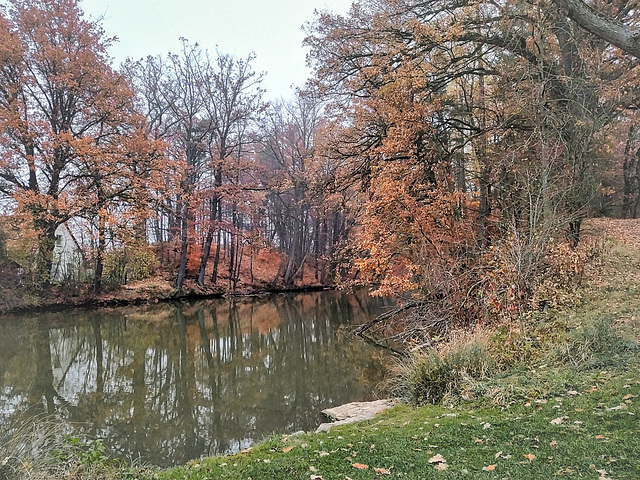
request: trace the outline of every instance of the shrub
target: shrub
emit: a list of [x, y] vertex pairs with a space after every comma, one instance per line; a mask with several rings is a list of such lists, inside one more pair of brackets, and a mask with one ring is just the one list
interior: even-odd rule
[[626, 354], [638, 351], [638, 344], [632, 341], [626, 340], [615, 332], [612, 327], [610, 318], [600, 316], [593, 324], [584, 326], [571, 332], [567, 341], [555, 348], [555, 356], [558, 361], [569, 364], [575, 368], [580, 369], [602, 368], [618, 361]]
[[104, 445], [98, 440], [86, 441], [63, 434], [63, 427], [50, 417], [44, 416], [37, 416], [28, 421], [13, 425], [4, 425], [0, 435], [0, 480], [14, 480], [31, 479], [50, 480], [64, 478], [74, 478], [90, 480], [122, 478], [129, 468], [119, 459], [109, 459]]
[[445, 397], [460, 395], [464, 383], [474, 380], [486, 379], [492, 369], [492, 362], [486, 351], [484, 341], [478, 337], [453, 340], [442, 349], [430, 348], [427, 352], [413, 354], [406, 360], [400, 362], [398, 375], [392, 380], [390, 387], [392, 394], [408, 402], [419, 405], [440, 403]]
[[497, 370], [504, 371], [514, 367], [518, 364], [532, 364], [541, 360], [545, 354], [543, 344], [550, 338], [545, 338], [545, 334], [538, 329], [532, 324], [524, 326], [522, 324], [520, 329], [513, 328], [504, 325], [496, 329], [492, 334], [489, 349], [491, 357]]
[[142, 280], [148, 278], [153, 275], [158, 267], [158, 261], [155, 255], [147, 246], [132, 249], [122, 248], [113, 251], [106, 255], [105, 260], [105, 272], [104, 276], [107, 283], [119, 285], [125, 284], [130, 281]]

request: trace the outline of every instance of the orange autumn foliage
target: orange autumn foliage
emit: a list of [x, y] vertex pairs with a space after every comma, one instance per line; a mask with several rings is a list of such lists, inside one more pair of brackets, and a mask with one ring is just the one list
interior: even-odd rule
[[[610, 171], [614, 156], [624, 157], [625, 209], [630, 214], [640, 203], [634, 189], [638, 128], [633, 111], [637, 102], [628, 87], [637, 83], [639, 61], [618, 54], [569, 24], [560, 12], [513, 0], [500, 3], [450, 0], [402, 1], [383, 0], [376, 3], [357, 1], [346, 15], [319, 14], [306, 39], [316, 76], [314, 86], [332, 100], [333, 122], [326, 128], [326, 152], [340, 166], [335, 183], [353, 192], [355, 232], [342, 265], [348, 279], [372, 285], [376, 294], [400, 296], [409, 309], [384, 324], [390, 337], [410, 328], [424, 337], [455, 322], [472, 323], [492, 318], [514, 318], [525, 310], [550, 302], [547, 286], [579, 275], [582, 259], [574, 250], [580, 241], [581, 221], [593, 211], [597, 197], [607, 201], [609, 209], [617, 191]], [[618, 0], [605, 8], [613, 16], [635, 9], [628, 0]], [[620, 130], [621, 123], [628, 139], [625, 146], [619, 144]]]
[[34, 267], [40, 283], [48, 283], [52, 264], [56, 228], [72, 218], [82, 218], [99, 225], [101, 246], [103, 242], [106, 223], [121, 224], [122, 220], [115, 221], [115, 212], [124, 210], [123, 204], [133, 205], [130, 212], [145, 210], [149, 191], [159, 186], [158, 178], [166, 168], [157, 165], [161, 147], [147, 140], [144, 119], [133, 111], [133, 91], [122, 76], [111, 68], [107, 50], [111, 42], [97, 22], [85, 19], [77, 1], [11, 0], [0, 8], [0, 176], [0, 194], [11, 201], [14, 215], [23, 219], [24, 227], [38, 233], [38, 251]]

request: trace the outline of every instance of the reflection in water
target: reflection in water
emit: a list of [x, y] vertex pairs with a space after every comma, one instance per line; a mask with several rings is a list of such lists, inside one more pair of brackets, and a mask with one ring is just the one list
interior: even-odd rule
[[0, 322], [0, 425], [14, 424], [33, 414], [52, 414], [65, 425], [65, 430], [73, 435], [100, 438], [117, 454], [165, 466], [207, 455], [237, 451], [275, 432], [309, 430], [319, 423], [319, 410], [343, 403], [370, 398], [383, 376], [383, 352], [338, 331], [341, 325], [360, 323], [381, 312], [382, 300], [331, 292], [298, 295], [280, 295], [269, 300], [251, 299], [222, 300], [103, 311], [37, 315], [36, 319], [15, 318]]

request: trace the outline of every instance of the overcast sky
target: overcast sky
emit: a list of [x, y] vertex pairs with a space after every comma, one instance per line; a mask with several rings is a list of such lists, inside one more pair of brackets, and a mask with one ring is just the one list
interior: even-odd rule
[[120, 40], [110, 49], [116, 67], [128, 57], [139, 59], [147, 56], [180, 51], [179, 37], [183, 37], [212, 51], [218, 46], [220, 52], [245, 57], [251, 52], [255, 52], [254, 71], [267, 73], [263, 86], [267, 89], [267, 100], [291, 96], [291, 85], [301, 86], [310, 74], [304, 63], [306, 50], [301, 45], [304, 35], [300, 26], [313, 18], [314, 9], [326, 9], [343, 14], [347, 12], [353, 0], [114, 0], [82, 0], [81, 6], [85, 14], [93, 18], [104, 17], [102, 24], [108, 37], [115, 36]]

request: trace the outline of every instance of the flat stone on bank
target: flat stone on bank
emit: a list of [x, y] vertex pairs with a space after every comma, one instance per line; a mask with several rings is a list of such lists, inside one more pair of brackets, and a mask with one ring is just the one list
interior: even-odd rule
[[323, 410], [322, 413], [332, 421], [331, 423], [323, 423], [317, 428], [317, 432], [329, 431], [333, 426], [347, 424], [370, 419], [379, 413], [396, 405], [397, 400], [393, 399], [380, 400], [368, 402], [354, 402], [328, 409]]

